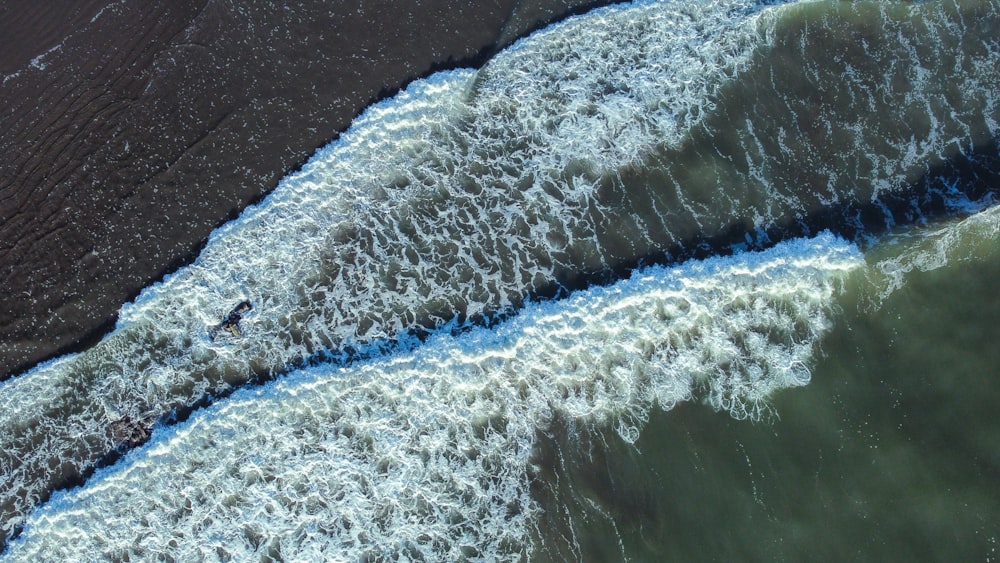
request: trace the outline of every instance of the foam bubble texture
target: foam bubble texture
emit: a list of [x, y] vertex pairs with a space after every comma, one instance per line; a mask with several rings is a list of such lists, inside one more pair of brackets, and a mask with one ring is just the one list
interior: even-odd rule
[[[116, 330], [96, 347], [67, 361], [25, 375], [2, 389], [7, 407], [0, 414], [0, 499], [3, 530], [12, 530], [25, 512], [53, 489], [79, 478], [110, 452], [142, 440], [155, 421], [211, 397], [315, 359], [348, 359], [352, 350], [369, 355], [392, 349], [401, 335], [433, 331], [453, 321], [479, 320], [517, 308], [527, 296], [612, 264], [597, 237], [608, 206], [598, 201], [599, 175], [641, 157], [646, 145], [679, 139], [701, 113], [712, 90], [744, 64], [759, 38], [747, 19], [757, 9], [754, 2], [727, 0], [719, 2], [667, 2], [604, 10], [540, 33], [493, 60], [483, 72], [455, 71], [415, 83], [396, 98], [369, 109], [340, 140], [321, 150], [301, 171], [286, 178], [270, 197], [215, 233], [196, 262], [144, 291], [134, 303], [123, 306]], [[210, 332], [244, 299], [254, 306], [239, 322], [239, 336]]]
[[[758, 247], [824, 226], [879, 230], [920, 217], [925, 201], [890, 210], [885, 194], [906, 200], [914, 183], [958, 155], [973, 153], [996, 138], [998, 121], [997, 0], [927, 3], [807, 2], [776, 10], [762, 10], [772, 2], [679, 0], [640, 3], [597, 11], [546, 30], [500, 54], [482, 70], [441, 73], [370, 109], [340, 140], [321, 150], [303, 170], [286, 178], [271, 197], [216, 232], [197, 261], [150, 288], [123, 309], [115, 332], [91, 350], [0, 387], [7, 407], [0, 414], [0, 496], [0, 527], [8, 531], [52, 490], [80, 480], [106, 455], [143, 441], [154, 423], [248, 384], [318, 361], [349, 362], [399, 350], [412, 338], [492, 320], [520, 308], [526, 300], [618, 276], [642, 263], [737, 244]], [[765, 368], [741, 365], [739, 351], [767, 346], [766, 340], [748, 338], [709, 354], [723, 372], [752, 374]], [[754, 412], [754, 401], [739, 400], [756, 380], [749, 374], [727, 388], [705, 391], [722, 408]], [[561, 400], [567, 409], [592, 392], [611, 393], [616, 389], [567, 387]], [[243, 300], [253, 305], [224, 331], [214, 331]], [[604, 357], [598, 340], [580, 363]], [[692, 382], [723, 381], [706, 372]], [[933, 208], [936, 190], [923, 190]]]
[[759, 418], [767, 399], [775, 390], [806, 384], [812, 350], [828, 328], [839, 281], [862, 261], [857, 249], [831, 235], [784, 243], [768, 251], [642, 270], [616, 285], [582, 292], [560, 302], [529, 305], [521, 315], [493, 330], [479, 329], [457, 337], [439, 335], [411, 353], [398, 354], [349, 367], [323, 366], [295, 372], [263, 388], [242, 393], [195, 415], [189, 422], [159, 432], [153, 441], [96, 477], [84, 488], [62, 494], [34, 515], [7, 553], [11, 561], [116, 559], [177, 560], [285, 558], [294, 560], [469, 559], [507, 560], [532, 553], [528, 538], [539, 523], [539, 507], [531, 496], [532, 453], [537, 435], [556, 417], [572, 419], [578, 428], [614, 427], [627, 442], [636, 440], [650, 410], [696, 399], [739, 418]]
[[878, 303], [884, 300], [893, 293], [905, 286], [907, 280], [913, 273], [934, 271], [954, 263], [975, 260], [991, 260], [1000, 236], [1000, 207], [994, 206], [962, 219], [935, 224], [908, 232], [887, 240], [874, 249], [870, 260], [872, 266], [868, 271], [867, 279], [874, 285]]

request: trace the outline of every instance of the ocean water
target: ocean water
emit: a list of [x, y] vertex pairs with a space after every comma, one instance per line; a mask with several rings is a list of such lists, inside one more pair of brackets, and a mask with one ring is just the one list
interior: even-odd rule
[[995, 487], [1000, 470], [1000, 423], [994, 413], [1000, 394], [997, 376], [998, 303], [993, 297], [1000, 255], [1000, 215], [994, 210], [920, 230], [870, 249], [862, 266], [850, 270], [834, 300], [835, 319], [814, 352], [809, 385], [772, 396], [772, 417], [752, 425], [689, 402], [668, 411], [653, 410], [645, 429], [633, 444], [616, 439], [606, 428], [589, 433], [585, 438], [561, 428], [544, 438], [544, 472], [536, 487], [543, 510], [558, 522], [535, 537], [540, 548], [530, 559], [541, 561], [583, 560], [926, 561], [996, 561], [1000, 554], [1000, 498]]
[[998, 249], [1000, 6], [995, 2], [722, 2], [636, 2], [578, 16], [524, 39], [479, 69], [438, 73], [373, 107], [262, 202], [214, 233], [200, 257], [123, 307], [115, 330], [89, 351], [51, 361], [0, 385], [0, 519], [6, 559], [369, 560], [828, 559], [883, 559], [903, 553], [929, 560], [995, 558], [1000, 497], [993, 489], [998, 471], [992, 282]]

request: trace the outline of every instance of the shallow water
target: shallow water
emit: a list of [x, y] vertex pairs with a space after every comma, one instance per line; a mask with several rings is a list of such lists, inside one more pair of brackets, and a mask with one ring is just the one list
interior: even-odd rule
[[997, 498], [985, 485], [998, 464], [990, 406], [990, 287], [997, 248], [1000, 110], [996, 3], [808, 3], [785, 6], [730, 0], [723, 2], [646, 2], [596, 11], [541, 32], [500, 54], [483, 69], [437, 74], [372, 108], [264, 201], [215, 233], [201, 256], [124, 307], [116, 330], [91, 350], [49, 363], [0, 385], [8, 407], [0, 415], [0, 507], [4, 534], [19, 535], [4, 555], [16, 561], [47, 557], [107, 558], [564, 559], [875, 559], [903, 552], [927, 559], [991, 553]]

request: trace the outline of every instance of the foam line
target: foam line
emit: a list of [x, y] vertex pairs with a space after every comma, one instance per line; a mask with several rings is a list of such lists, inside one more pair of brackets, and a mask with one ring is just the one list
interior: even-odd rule
[[840, 281], [863, 261], [856, 248], [828, 234], [814, 239], [792, 241], [762, 252], [641, 270], [624, 282], [579, 293], [563, 301], [529, 305], [521, 315], [493, 330], [479, 329], [458, 337], [439, 335], [420, 348], [351, 367], [320, 366], [297, 372], [263, 388], [241, 393], [200, 413], [187, 423], [160, 431], [153, 441], [78, 490], [63, 494], [33, 515], [20, 539], [8, 551], [11, 562], [47, 557], [134, 559], [276, 558], [326, 560], [421, 557], [427, 560], [500, 559], [530, 555], [529, 533], [538, 525], [539, 509], [530, 492], [535, 437], [557, 418], [572, 420], [577, 429], [614, 427], [625, 441], [636, 440], [651, 408], [669, 409], [681, 401], [697, 400], [739, 418], [759, 418], [774, 391], [807, 384], [813, 348], [828, 328]]

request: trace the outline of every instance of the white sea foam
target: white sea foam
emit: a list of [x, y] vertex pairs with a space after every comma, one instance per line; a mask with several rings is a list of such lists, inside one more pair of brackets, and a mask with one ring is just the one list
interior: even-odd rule
[[873, 250], [867, 278], [875, 287], [878, 303], [906, 285], [906, 279], [914, 273], [932, 271], [960, 262], [972, 260], [994, 260], [1000, 237], [1000, 206], [993, 206], [962, 219], [949, 221], [911, 230], [884, 241]]
[[323, 366], [296, 372], [264, 388], [246, 392], [197, 414], [187, 423], [158, 431], [153, 441], [76, 491], [65, 493], [32, 516], [21, 538], [7, 552], [11, 561], [119, 558], [197, 560], [233, 557], [240, 560], [268, 556], [296, 560], [354, 560], [370, 558], [501, 559], [531, 552], [528, 537], [539, 523], [539, 507], [529, 493], [535, 437], [557, 417], [573, 420], [576, 428], [615, 427], [624, 440], [635, 441], [651, 408], [669, 409], [681, 401], [698, 400], [738, 417], [758, 417], [773, 391], [808, 383], [811, 353], [829, 325], [839, 279], [862, 262], [858, 250], [839, 239], [828, 235], [782, 244], [768, 251], [639, 270], [629, 280], [576, 294], [563, 301], [529, 305], [521, 315], [493, 330], [479, 329], [458, 337], [439, 335], [411, 353], [401, 353], [352, 367]]
[[704, 5], [692, 2], [656, 3], [600, 11], [567, 22], [520, 43], [479, 71], [453, 71], [418, 82], [400, 95], [367, 111], [339, 141], [320, 151], [301, 172], [289, 176], [267, 200], [216, 232], [196, 263], [150, 289], [121, 312], [119, 327], [155, 320], [157, 326], [176, 325], [179, 332], [203, 335], [233, 304], [248, 298], [263, 312], [247, 322], [245, 353], [278, 367], [316, 352], [390, 337], [423, 325], [439, 325], [457, 313], [467, 318], [504, 311], [534, 290], [558, 281], [559, 271], [593, 270], [604, 265], [591, 214], [597, 212], [595, 175], [614, 171], [663, 143], [679, 142], [709, 102], [711, 92], [748, 60], [759, 37], [747, 19], [754, 3], [731, 0]]
[[[598, 240], [600, 216], [612, 210], [598, 202], [599, 176], [638, 158], [653, 145], [678, 141], [698, 118], [712, 91], [746, 62], [760, 38], [751, 22], [757, 4], [744, 0], [651, 3], [603, 10], [539, 33], [492, 60], [483, 71], [449, 71], [415, 83], [397, 97], [369, 109], [341, 139], [320, 151], [301, 171], [287, 177], [270, 197], [215, 233], [197, 261], [145, 290], [136, 301], [123, 307], [115, 331], [94, 348], [64, 362], [28, 373], [3, 389], [6, 408], [0, 414], [0, 472], [9, 477], [0, 486], [0, 506], [16, 515], [0, 523], [7, 531], [62, 478], [48, 467], [69, 468], [67, 476], [81, 475], [130, 436], [141, 436], [144, 424], [261, 377], [267, 377], [323, 355], [392, 349], [400, 336], [512, 310], [531, 294], [608, 266], [609, 259]], [[254, 306], [240, 321], [241, 336], [212, 338], [212, 329], [243, 299]]]
[[[836, 159], [911, 162], [894, 152], [925, 158], [931, 145], [913, 145], [907, 137], [879, 139], [876, 145], [833, 148], [790, 140], [794, 131], [778, 129], [784, 147], [817, 148], [804, 159], [769, 159], [762, 149], [743, 174], [730, 155], [706, 144], [688, 170], [684, 161], [668, 173], [681, 177], [671, 185], [645, 186], [642, 176], [626, 189], [621, 178], [694, 138], [691, 131], [713, 107], [713, 96], [746, 66], [775, 30], [760, 24], [761, 4], [747, 0], [645, 2], [598, 11], [545, 30], [499, 55], [480, 71], [453, 71], [416, 82], [397, 97], [371, 108], [337, 141], [322, 150], [299, 172], [288, 176], [270, 197], [215, 233], [197, 261], [150, 288], [122, 310], [116, 330], [98, 346], [66, 361], [37, 369], [0, 388], [7, 406], [0, 414], [0, 489], [5, 531], [60, 482], [55, 466], [78, 478], [145, 424], [252, 381], [288, 371], [305, 362], [367, 358], [399, 349], [398, 340], [517, 310], [525, 299], [601, 272], [630, 268], [676, 244], [682, 246], [746, 227], [763, 237], [780, 220], [805, 221], [808, 214], [901, 186], [909, 171], [896, 165], [858, 175], [855, 166], [835, 165]], [[676, 389], [707, 389], [705, 399], [724, 409], [751, 416], [779, 364], [741, 362], [789, 334], [755, 332], [752, 305], [738, 300], [730, 308], [689, 328], [710, 327], [693, 337], [678, 329], [658, 336], [673, 349], [698, 348], [700, 355], [668, 356], [647, 373], [682, 371], [693, 378]], [[631, 396], [642, 377], [613, 376], [597, 386], [570, 381], [551, 386], [525, 384], [524, 405], [542, 389], [560, 389], [545, 408], [618, 421], [627, 420], [593, 397]], [[932, 148], [958, 151], [980, 135], [995, 124], [995, 91], [983, 87], [983, 99], [961, 97], [962, 112], [945, 132], [932, 131]], [[591, 326], [591, 344], [568, 344], [573, 352], [542, 359], [572, 373], [603, 365], [608, 374], [629, 373], [634, 363], [614, 364], [623, 337]], [[386, 392], [375, 373], [412, 360], [399, 357], [354, 371], [314, 373], [357, 383], [330, 393], [369, 393], [417, 416], [402, 383]], [[810, 191], [782, 167], [798, 164], [844, 182], [843, 190], [828, 194]], [[528, 360], [489, 355], [483, 365], [469, 357], [475, 375], [503, 373], [509, 363], [535, 375]], [[792, 334], [804, 348], [778, 356], [799, 384], [808, 375], [800, 363], [813, 337]], [[235, 335], [212, 331], [238, 302], [251, 301]], [[993, 60], [981, 52], [970, 67], [970, 83], [992, 84]], [[425, 375], [449, 362], [431, 362], [411, 370], [415, 394], [426, 386]], [[660, 321], [694, 318], [664, 297]], [[354, 460], [357, 445], [335, 435], [328, 448]], [[460, 507], [468, 522], [500, 505]], [[474, 384], [463, 417], [483, 407]], [[756, 142], [773, 116], [746, 125]], [[621, 401], [639, 422], [649, 404]], [[440, 531], [450, 550], [463, 541]], [[699, 346], [718, 337], [733, 346]], [[524, 483], [523, 463], [509, 483]], [[720, 182], [692, 188], [704, 176]], [[622, 434], [632, 439], [634, 426], [623, 423]], [[357, 521], [385, 523], [369, 513]], [[529, 440], [512, 429], [513, 443]], [[815, 210], [802, 200], [817, 197]], [[904, 62], [911, 72], [920, 61]]]

